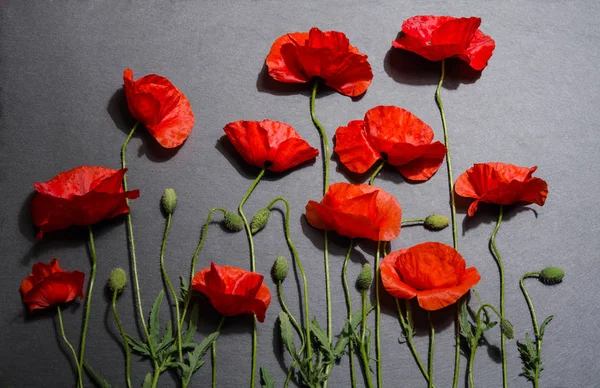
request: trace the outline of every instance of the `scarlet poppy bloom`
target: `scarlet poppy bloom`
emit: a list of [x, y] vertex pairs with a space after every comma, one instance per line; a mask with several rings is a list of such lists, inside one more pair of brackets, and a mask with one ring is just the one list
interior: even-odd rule
[[46, 182], [37, 182], [33, 184], [37, 193], [32, 202], [32, 212], [34, 224], [39, 228], [38, 239], [42, 238], [43, 233], [66, 228], [73, 225], [85, 226], [97, 223], [104, 219], [130, 212], [125, 198], [133, 199], [139, 197], [139, 190], [135, 190], [124, 192], [122, 186], [122, 179], [127, 169], [115, 170], [103, 167], [82, 166], [63, 172]]
[[238, 121], [227, 124], [224, 128], [225, 133], [233, 145], [247, 163], [262, 168], [266, 168], [275, 172], [282, 172], [316, 157], [319, 153], [317, 149], [310, 146], [290, 125], [280, 122], [268, 120], [258, 121]]
[[511, 164], [499, 163], [486, 163], [484, 164], [476, 164], [464, 173], [460, 175], [455, 184], [454, 190], [459, 196], [477, 199], [468, 207], [468, 215], [473, 216], [477, 210], [479, 202], [508, 205], [520, 202], [529, 204], [535, 203], [543, 207], [548, 193], [548, 184], [540, 178], [533, 178], [532, 174], [537, 170], [537, 166], [531, 167], [519, 167]]
[[23, 302], [28, 305], [30, 311], [52, 307], [56, 305], [69, 302], [78, 297], [83, 300], [83, 289], [85, 274], [79, 271], [63, 271], [60, 267], [57, 259], [53, 259], [47, 264], [40, 262], [33, 265], [31, 274], [26, 277], [22, 282], [20, 289]]
[[411, 51], [431, 61], [439, 61], [447, 58], [456, 57], [468, 63], [475, 71], [484, 69], [495, 47], [495, 43], [493, 39], [479, 30], [481, 19], [476, 17], [465, 17], [457, 18], [449, 16], [414, 16], [404, 21], [402, 25], [402, 35], [392, 42], [393, 47]]
[[278, 81], [288, 83], [305, 83], [310, 81], [315, 77], [323, 79], [328, 86], [347, 96], [357, 96], [365, 92], [371, 83], [373, 75], [367, 56], [359, 52], [357, 48], [349, 44], [349, 40], [343, 33], [335, 31], [324, 32], [314, 27], [308, 32], [298, 32], [286, 34], [280, 37], [274, 42], [266, 59], [269, 75]]
[[407, 179], [417, 181], [424, 181], [429, 179], [439, 168], [445, 156], [446, 150], [445, 146], [439, 141], [432, 143], [434, 135], [433, 130], [417, 117], [407, 110], [393, 106], [378, 106], [367, 111], [363, 120], [350, 121], [346, 127], [339, 127], [336, 132], [336, 143], [334, 151], [338, 154], [340, 160], [350, 171], [360, 174], [364, 173], [380, 159], [386, 157], [387, 162], [396, 167], [399, 172]]
[[210, 267], [204, 269], [196, 274], [192, 282], [192, 287], [196, 290], [206, 295], [215, 309], [221, 314], [225, 316], [234, 316], [242, 314], [255, 314], [259, 322], [264, 322], [266, 312], [271, 300], [271, 295], [267, 286], [263, 284], [264, 276], [257, 273], [246, 271], [240, 268], [228, 266], [219, 266], [212, 262]]
[[310, 200], [306, 206], [306, 219], [315, 228], [326, 230], [333, 230], [339, 234], [351, 238], [365, 238], [377, 241], [390, 241], [396, 238], [400, 234], [402, 210], [400, 204], [392, 195], [380, 188], [363, 184], [356, 185], [340, 182], [331, 185], [320, 203]]
[[129, 109], [134, 118], [144, 124], [152, 136], [165, 148], [173, 148], [182, 144], [188, 137], [194, 125], [194, 116], [189, 102], [183, 93], [172, 84], [167, 78], [153, 74], [149, 74], [135, 81], [133, 79], [133, 73], [131, 69], [126, 69], [123, 76], [125, 92]]
[[387, 292], [395, 298], [406, 299], [411, 299], [416, 296], [419, 304], [424, 309], [430, 311], [438, 310], [454, 303], [480, 281], [480, 275], [475, 267], [466, 268], [465, 260], [455, 249], [445, 244], [434, 242], [426, 242], [403, 250], [392, 252], [383, 259], [380, 267], [382, 283]]

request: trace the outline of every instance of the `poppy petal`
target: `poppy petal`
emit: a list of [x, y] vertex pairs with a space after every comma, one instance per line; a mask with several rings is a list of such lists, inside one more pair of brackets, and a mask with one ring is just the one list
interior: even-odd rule
[[349, 122], [346, 127], [342, 126], [336, 130], [335, 139], [335, 146], [334, 151], [339, 157], [341, 163], [352, 172], [360, 174], [364, 173], [376, 163], [381, 157], [377, 151], [371, 147], [366, 137], [366, 134], [363, 128], [365, 122], [361, 120], [355, 120]]
[[282, 172], [301, 164], [318, 156], [319, 152], [318, 149], [312, 147], [304, 140], [300, 138], [289, 138], [280, 144], [277, 149], [277, 153], [270, 166], [269, 165], [269, 170], [276, 172]]
[[441, 288], [419, 291], [417, 297], [419, 305], [424, 309], [430, 311], [435, 311], [453, 304], [455, 303], [473, 287], [479, 282], [480, 276], [475, 267], [471, 267], [465, 270], [462, 281], [457, 286], [449, 288]]
[[366, 92], [372, 81], [373, 77], [373, 73], [366, 55], [360, 55], [348, 52], [331, 57], [327, 66], [326, 70], [321, 73], [321, 77], [325, 79], [326, 85], [336, 90], [344, 95], [352, 97], [358, 96]]
[[30, 311], [37, 309], [42, 309], [69, 302], [78, 297], [83, 299], [83, 287], [85, 274], [78, 271], [66, 272], [62, 271], [51, 274], [33, 286], [23, 297], [23, 302], [28, 305]]
[[238, 152], [247, 163], [262, 168], [267, 161], [270, 150], [269, 140], [267, 135], [267, 131], [261, 126], [259, 122], [253, 121], [238, 121], [227, 124], [223, 129], [228, 138]]
[[380, 268], [380, 273], [382, 284], [388, 293], [395, 298], [404, 299], [411, 299], [417, 295], [417, 290], [411, 286], [403, 282], [395, 268], [395, 264], [397, 257], [397, 253], [392, 252], [381, 261]]
[[[413, 155], [416, 156], [415, 158], [405, 164], [400, 165], [396, 165], [393, 158], [398, 154], [395, 146], [394, 149], [388, 156], [389, 163], [396, 166], [398, 171], [408, 180], [417, 181], [425, 181], [431, 178], [439, 169], [446, 155], [446, 148], [440, 141], [426, 145], [413, 146], [409, 144], [407, 148], [412, 148]], [[405, 154], [410, 156], [410, 151]]]
[[474, 69], [479, 71], [484, 69], [492, 55], [495, 48], [495, 41], [489, 36], [477, 29], [472, 39], [464, 54], [458, 56], [470, 65]]
[[269, 75], [277, 81], [289, 83], [304, 83], [310, 81], [310, 77], [307, 76], [297, 58], [296, 51], [296, 46], [305, 44], [308, 39], [309, 32], [296, 32], [283, 35], [274, 42], [266, 59], [266, 64], [268, 68]]

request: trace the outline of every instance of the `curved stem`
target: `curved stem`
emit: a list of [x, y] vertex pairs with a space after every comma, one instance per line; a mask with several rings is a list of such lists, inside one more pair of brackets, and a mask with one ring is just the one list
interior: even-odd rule
[[413, 219], [407, 219], [402, 221], [401, 224], [414, 223], [423, 223], [427, 220], [420, 218], [417, 218]]
[[[351, 240], [343, 265], [342, 273], [342, 277], [348, 312], [347, 318], [350, 320], [353, 313], [352, 302], [347, 276], [347, 265], [351, 255], [354, 245], [354, 240]], [[351, 383], [352, 387], [356, 387], [356, 380], [354, 366], [354, 352], [352, 342], [348, 342], [348, 352], [350, 368]]]
[[385, 164], [385, 160], [382, 160], [379, 165], [376, 169], [371, 176], [369, 180], [369, 185], [371, 185], [372, 186], [375, 179], [384, 166]]
[[377, 387], [380, 388], [382, 387], [382, 381], [381, 358], [381, 342], [380, 333], [381, 313], [379, 284], [380, 274], [380, 255], [381, 241], [377, 241], [377, 249], [375, 261], [375, 279], [376, 301], [376, 326], [375, 330], [376, 338], [376, 351], [377, 379]]
[[428, 375], [428, 387], [433, 388], [433, 374], [434, 352], [434, 340], [435, 330], [430, 311], [428, 311], [428, 317], [430, 325], [430, 344], [429, 348]]
[[285, 380], [284, 384], [284, 388], [286, 388], [288, 387], [292, 377], [296, 363], [296, 360], [293, 360]]
[[[216, 374], [217, 369], [216, 348], [216, 339], [212, 342], [211, 349], [212, 347], [211, 352], [212, 374], [212, 388], [216, 388], [217, 376], [217, 372]], [[216, 331], [220, 333], [221, 328], [225, 319], [225, 316], [222, 316], [222, 317]]]
[[367, 291], [361, 291], [361, 309], [362, 313], [361, 328], [361, 343], [360, 352], [363, 364], [365, 377], [366, 377], [366, 383], [368, 388], [372, 388], [373, 385], [370, 368], [370, 361], [369, 356], [366, 352], [364, 345], [365, 343], [367, 323], [366, 319], [367, 315], [367, 307], [366, 309], [367, 301]]
[[[505, 316], [504, 301], [505, 286], [503, 265], [501, 257], [495, 243], [495, 239], [503, 218], [503, 207], [501, 204], [497, 222], [490, 239], [490, 243], [499, 269], [500, 285], [500, 314], [503, 318]], [[508, 386], [507, 377], [507, 368], [506, 351], [505, 336], [501, 331], [501, 344], [502, 360], [503, 382], [503, 387], [505, 388]]]
[[126, 366], [125, 370], [126, 376], [126, 383], [128, 388], [131, 388], [131, 362], [130, 351], [126, 334], [119, 318], [116, 306], [116, 300], [118, 295], [118, 291], [114, 290], [112, 298], [112, 307], [113, 315], [123, 341], [123, 344], [125, 355]]
[[[398, 299], [395, 299], [398, 315], [399, 320], [404, 332], [407, 343], [412, 354], [425, 380], [429, 383], [429, 376], [427, 371], [417, 351], [414, 343], [414, 339], [412, 329], [404, 316]], [[410, 303], [410, 301], [406, 300], [406, 304]], [[408, 308], [407, 311], [408, 314]]]
[[[540, 335], [540, 331], [535, 310], [531, 299], [528, 293], [524, 284], [524, 279], [528, 277], [539, 275], [539, 272], [528, 272], [523, 275], [520, 280], [520, 287], [525, 298], [531, 315], [534, 332], [536, 339], [536, 345], [538, 358], [541, 357], [541, 353], [542, 339]], [[539, 384], [540, 366], [540, 361], [536, 365], [535, 373], [533, 383], [535, 388], [537, 388]]]
[[278, 298], [283, 311], [284, 311], [290, 320], [301, 340], [302, 346], [304, 346], [304, 335], [301, 327], [296, 319], [290, 311], [287, 306], [283, 297], [282, 287], [282, 281], [278, 281], [276, 285]]
[[88, 226], [89, 236], [90, 251], [91, 255], [92, 264], [90, 276], [90, 282], [88, 288], [88, 292], [86, 298], [85, 314], [84, 318], [82, 331], [81, 336], [79, 358], [79, 369], [82, 370], [83, 369], [84, 357], [87, 333], [91, 304], [91, 300], [92, 294], [96, 273], [96, 266], [97, 259], [95, 247], [93, 234], [91, 226]]
[[62, 337], [64, 341], [71, 351], [74, 359], [77, 372], [77, 387], [83, 387], [82, 378], [82, 373], [80, 365], [79, 366], [77, 355], [74, 348], [67, 338], [65, 334], [60, 307], [61, 306], [57, 305], [57, 310], [59, 322], [59, 326], [61, 331]]

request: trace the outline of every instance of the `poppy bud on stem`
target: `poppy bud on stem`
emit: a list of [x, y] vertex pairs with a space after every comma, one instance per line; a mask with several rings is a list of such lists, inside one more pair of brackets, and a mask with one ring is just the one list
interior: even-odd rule
[[127, 283], [127, 276], [125, 272], [122, 268], [114, 268], [109, 277], [108, 284], [109, 288], [114, 292], [121, 293], [124, 289]]
[[226, 211], [224, 215], [223, 226], [227, 229], [233, 232], [238, 232], [244, 229], [244, 224], [243, 220], [239, 214], [230, 211]]
[[288, 274], [289, 269], [289, 265], [287, 259], [283, 256], [278, 256], [276, 259], [272, 268], [273, 275], [275, 279], [276, 280], [280, 282], [284, 281]]
[[250, 224], [251, 234], [255, 234], [264, 228], [268, 222], [270, 217], [270, 208], [264, 208], [257, 211], [252, 218]]
[[161, 199], [161, 203], [162, 207], [166, 214], [173, 214], [175, 210], [177, 203], [177, 196], [175, 190], [171, 188], [166, 188], [168, 189], [165, 189], [164, 193]]

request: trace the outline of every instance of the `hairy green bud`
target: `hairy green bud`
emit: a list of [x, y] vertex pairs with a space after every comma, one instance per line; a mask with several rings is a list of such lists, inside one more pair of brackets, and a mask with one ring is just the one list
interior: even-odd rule
[[555, 267], [547, 267], [540, 272], [539, 279], [541, 282], [547, 285], [551, 285], [559, 283], [564, 279], [565, 273], [561, 268]]
[[356, 284], [357, 289], [361, 291], [367, 291], [370, 287], [372, 282], [373, 276], [370, 264], [366, 263], [363, 267], [357, 279]]
[[505, 319], [501, 319], [500, 324], [500, 328], [502, 333], [505, 337], [509, 339], [513, 339], [514, 337], [514, 330], [513, 326], [510, 321], [509, 321]]
[[244, 229], [244, 224], [243, 220], [239, 214], [229, 211], [227, 211], [224, 215], [224, 217], [223, 224], [225, 228], [233, 232], [238, 232]]
[[125, 272], [122, 268], [114, 268], [109, 277], [108, 284], [109, 288], [114, 292], [118, 292], [119, 293], [123, 291], [127, 283], [127, 276]]
[[449, 225], [449, 219], [446, 217], [442, 215], [438, 214], [434, 214], [429, 216], [425, 219], [424, 226], [429, 229], [434, 230], [439, 230], [443, 229]]
[[274, 279], [278, 281], [282, 281], [287, 277], [289, 269], [289, 265], [287, 259], [283, 256], [278, 256], [276, 259], [272, 268], [272, 271]]
[[168, 189], [165, 189], [164, 193], [161, 199], [161, 204], [164, 211], [169, 215], [173, 214], [175, 210], [177, 203], [177, 196], [175, 190], [171, 188], [166, 188]]
[[264, 208], [257, 211], [252, 218], [250, 225], [251, 233], [255, 234], [264, 228], [269, 220], [270, 216], [270, 209]]

